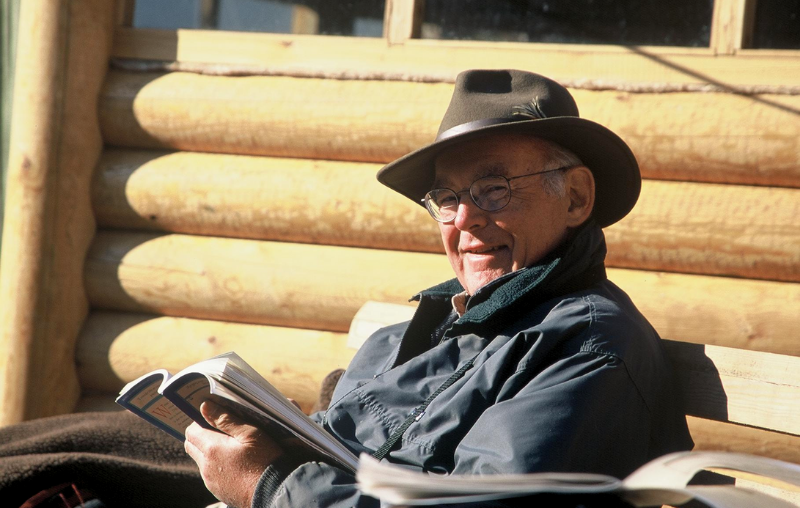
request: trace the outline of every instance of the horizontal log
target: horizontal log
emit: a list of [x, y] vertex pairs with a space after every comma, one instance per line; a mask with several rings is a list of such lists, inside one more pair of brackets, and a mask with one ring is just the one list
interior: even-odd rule
[[609, 251], [607, 261], [610, 266], [786, 281], [800, 282], [800, 227], [796, 219], [800, 216], [800, 189], [752, 187], [731, 185], [645, 181], [637, 207], [625, 219], [606, 229]]
[[375, 164], [182, 152], [167, 153], [150, 151], [110, 149], [105, 152], [96, 174], [93, 189], [93, 205], [100, 227], [127, 229], [146, 229], [205, 235], [431, 252], [443, 252], [437, 225], [422, 208], [377, 182], [375, 175], [379, 167]]
[[83, 389], [96, 392], [115, 393], [126, 383], [160, 367], [174, 373], [191, 364], [225, 352], [234, 350], [285, 395], [295, 399], [307, 412], [318, 398], [321, 382], [326, 375], [337, 368], [346, 368], [355, 351], [346, 347], [346, 335], [338, 333], [204, 320], [109, 312], [93, 312], [89, 317], [79, 338], [76, 357], [79, 378]]
[[104, 140], [111, 145], [151, 148], [170, 148], [183, 150], [344, 160], [387, 161], [412, 150], [434, 137], [438, 123], [447, 105], [452, 86], [447, 84], [420, 86], [415, 83], [319, 80], [263, 77], [236, 78], [177, 73], [161, 74], [110, 71], [100, 103], [100, 118]]
[[620, 269], [610, 269], [608, 273], [609, 279], [626, 291], [640, 310], [651, 322], [663, 338], [688, 342], [800, 356], [800, 342], [796, 339], [797, 318], [800, 307], [800, 284], [688, 275]]
[[419, 253], [404, 253], [401, 257], [390, 251], [175, 235], [158, 235], [100, 231], [87, 257], [86, 284], [89, 298], [95, 308], [122, 310], [336, 331], [346, 331], [353, 316], [365, 300], [404, 302], [420, 290], [442, 281], [451, 272], [445, 256]]
[[[93, 203], [99, 223], [103, 227], [162, 230], [185, 233], [428, 252], [443, 252], [437, 227], [423, 209], [376, 182], [377, 165], [298, 159], [255, 157], [185, 152], [171, 153], [118, 149], [105, 152], [94, 182]], [[800, 231], [796, 219], [800, 214], [800, 190], [793, 189], [653, 181], [645, 181], [640, 201], [628, 218], [606, 230], [609, 243], [608, 266], [791, 281], [800, 281]]]
[[[453, 276], [444, 255], [192, 236], [100, 231], [89, 253], [85, 270], [87, 291], [92, 305], [97, 308], [267, 324], [346, 332], [358, 309], [368, 300], [401, 303], [420, 290]], [[664, 338], [800, 355], [800, 344], [796, 339], [800, 284], [616, 269], [610, 269], [609, 278], [625, 289]]]
[[[286, 77], [221, 77], [177, 72], [165, 74], [111, 71], [100, 102], [100, 118], [105, 141], [119, 146], [376, 162], [388, 162], [432, 140], [452, 92], [451, 84], [292, 78]], [[606, 125], [626, 139], [639, 158], [645, 177], [681, 180], [800, 187], [800, 95], [749, 96], [721, 93], [636, 94], [628, 92], [573, 90], [584, 117]]]
[[459, 71], [470, 68], [514, 68], [534, 70], [559, 80], [587, 86], [602, 86], [648, 84], [664, 87], [671, 84], [694, 86], [700, 89], [736, 89], [742, 86], [759, 85], [796, 88], [800, 65], [797, 51], [741, 50], [734, 56], [719, 55], [706, 48], [648, 47], [626, 47], [617, 45], [522, 43], [480, 41], [411, 39], [402, 44], [387, 44], [386, 40], [358, 37], [298, 36], [275, 34], [193, 30], [168, 31], [120, 27], [115, 33], [113, 55], [118, 58], [170, 61], [203, 69], [207, 72], [241, 72], [314, 76], [334, 75], [341, 78], [428, 80], [453, 80]]

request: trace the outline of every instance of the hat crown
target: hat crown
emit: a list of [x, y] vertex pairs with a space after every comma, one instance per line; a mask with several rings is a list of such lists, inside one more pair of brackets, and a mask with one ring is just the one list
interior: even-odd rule
[[537, 74], [518, 70], [471, 70], [460, 73], [457, 78], [453, 95], [451, 101], [440, 125], [437, 138], [447, 131], [455, 127], [481, 121], [504, 119], [508, 122], [552, 117], [579, 116], [577, 105], [567, 89], [553, 80]]

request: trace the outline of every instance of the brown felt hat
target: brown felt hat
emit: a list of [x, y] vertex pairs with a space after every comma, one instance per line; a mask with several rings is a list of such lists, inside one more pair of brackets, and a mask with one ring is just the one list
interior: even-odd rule
[[596, 189], [594, 218], [602, 228], [620, 220], [632, 209], [638, 198], [641, 187], [641, 178], [637, 161], [627, 144], [610, 130], [594, 122], [580, 118], [574, 99], [564, 87], [552, 80], [537, 74], [516, 70], [469, 70], [458, 75], [450, 104], [445, 114], [434, 142], [392, 162], [379, 171], [377, 177], [381, 183], [422, 205], [422, 200], [433, 184], [435, 158], [447, 148], [488, 134], [505, 133], [524, 133], [554, 142], [577, 155], [594, 174]]

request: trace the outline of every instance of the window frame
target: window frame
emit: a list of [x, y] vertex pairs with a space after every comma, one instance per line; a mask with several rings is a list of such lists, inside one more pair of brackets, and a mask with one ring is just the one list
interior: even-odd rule
[[755, 92], [800, 93], [796, 78], [800, 73], [800, 49], [751, 49], [756, 0], [715, 0], [712, 17], [710, 43], [708, 48], [499, 42], [419, 39], [425, 0], [386, 0], [383, 38], [231, 32], [208, 30], [158, 30], [131, 28], [135, 0], [117, 0], [118, 23], [111, 56], [118, 60], [148, 60], [174, 63], [171, 68], [201, 68], [208, 64], [228, 66], [238, 72], [319, 76], [359, 76], [374, 79], [413, 79], [425, 81], [451, 81], [460, 69], [481, 67], [513, 67], [533, 69], [569, 84], [591, 80], [601, 90], [604, 83], [656, 83], [673, 88]]

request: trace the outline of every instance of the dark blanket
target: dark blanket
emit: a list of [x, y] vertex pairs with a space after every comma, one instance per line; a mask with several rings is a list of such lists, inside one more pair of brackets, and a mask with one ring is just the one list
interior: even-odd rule
[[42, 419], [0, 429], [0, 496], [2, 507], [16, 507], [43, 489], [69, 481], [91, 490], [110, 508], [200, 508], [216, 501], [205, 488], [195, 464], [185, 453], [181, 442], [141, 419], [127, 412], [83, 413]]

